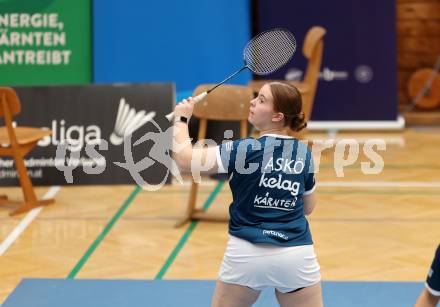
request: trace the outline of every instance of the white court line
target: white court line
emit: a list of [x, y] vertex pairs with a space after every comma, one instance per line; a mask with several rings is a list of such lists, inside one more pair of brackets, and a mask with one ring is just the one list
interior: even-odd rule
[[[202, 180], [199, 184], [199, 186], [216, 186], [218, 183], [218, 181], [216, 180]], [[177, 182], [176, 185], [185, 186], [191, 186], [193, 182], [191, 181], [183, 181], [183, 183], [181, 184]]]
[[[433, 181], [429, 182], [419, 181], [319, 181], [318, 179], [317, 184], [318, 187], [358, 187], [379, 188], [402, 187], [427, 188], [435, 188], [440, 187], [440, 181]], [[200, 183], [201, 186], [215, 186], [217, 183], [217, 181], [211, 180]], [[173, 182], [173, 185], [191, 186], [192, 182], [190, 181], [184, 181], [183, 184], [177, 182]]]
[[318, 181], [317, 183], [318, 187], [365, 187], [378, 188], [401, 187], [428, 188], [435, 188], [440, 187], [440, 182], [438, 181], [427, 182], [413, 181], [353, 181], [348, 181], [344, 182], [336, 181], [326, 181], [322, 182]]
[[349, 135], [345, 136], [339, 136], [331, 138], [332, 137], [324, 137], [314, 136], [306, 139], [303, 141], [312, 141], [310, 142], [319, 141], [325, 141], [334, 140], [334, 142], [335, 146], [338, 142], [349, 139], [353, 139], [360, 143], [360, 144], [364, 144], [369, 141], [376, 140], [383, 140], [386, 144], [387, 145], [396, 145], [400, 147], [404, 147], [405, 145], [405, 140], [404, 138], [400, 136], [394, 137], [389, 137], [377, 135], [375, 135], [367, 137], [363, 137], [352, 135]]
[[[44, 206], [39, 207], [35, 208], [30, 211], [26, 215], [9, 235], [2, 243], [0, 246], [0, 256], [2, 256], [7, 250], [15, 241], [27, 227], [38, 215], [42, 210]], [[52, 186], [43, 197], [43, 199], [49, 199], [54, 197], [58, 192], [60, 190], [60, 186]]]

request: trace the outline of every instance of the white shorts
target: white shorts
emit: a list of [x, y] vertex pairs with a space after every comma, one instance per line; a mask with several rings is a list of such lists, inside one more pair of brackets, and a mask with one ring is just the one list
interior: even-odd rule
[[219, 280], [228, 283], [242, 285], [260, 291], [267, 287], [274, 287], [279, 291], [283, 293], [290, 292], [300, 288], [307, 287], [316, 284], [321, 280], [320, 269], [314, 250], [313, 245], [308, 245], [288, 247], [283, 247], [266, 244], [254, 244], [242, 239], [229, 235], [229, 239], [219, 273]]

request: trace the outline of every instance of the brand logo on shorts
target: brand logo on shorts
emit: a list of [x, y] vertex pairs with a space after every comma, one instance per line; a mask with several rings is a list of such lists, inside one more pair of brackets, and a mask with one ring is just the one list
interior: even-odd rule
[[263, 230], [263, 235], [272, 236], [280, 238], [286, 240], [288, 240], [288, 237], [285, 235], [283, 233], [271, 230]]

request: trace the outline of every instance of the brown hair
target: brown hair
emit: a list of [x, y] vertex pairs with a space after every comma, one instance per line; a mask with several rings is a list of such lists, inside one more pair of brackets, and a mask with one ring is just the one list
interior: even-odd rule
[[271, 82], [269, 84], [273, 98], [274, 110], [276, 112], [280, 112], [284, 114], [285, 122], [285, 126], [287, 126], [294, 131], [300, 131], [308, 125], [305, 121], [305, 115], [302, 111], [302, 98], [300, 93], [297, 88], [291, 85], [279, 82]]

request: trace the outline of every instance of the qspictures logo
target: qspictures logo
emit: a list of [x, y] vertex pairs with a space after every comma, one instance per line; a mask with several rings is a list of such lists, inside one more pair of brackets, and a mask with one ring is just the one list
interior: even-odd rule
[[[178, 154], [182, 150], [189, 145], [190, 139], [182, 144], [176, 143], [174, 137], [180, 130], [176, 127], [170, 127], [164, 131], [155, 121], [151, 119], [150, 123], [154, 126], [156, 131], [151, 131], [146, 133], [138, 139], [133, 141], [131, 133], [126, 134], [123, 139], [125, 161], [113, 163], [129, 172], [134, 181], [140, 186], [148, 190], [157, 190], [166, 183], [169, 175], [174, 176], [178, 181], [182, 182], [180, 171], [172, 153]], [[304, 167], [306, 145], [301, 141], [302, 150], [297, 152], [297, 156], [289, 159], [263, 161], [264, 169], [268, 168], [294, 174], [304, 172], [315, 173], [319, 171], [320, 155], [323, 150], [334, 149], [334, 162], [333, 167], [337, 177], [345, 177], [344, 168], [353, 165], [361, 159], [360, 164], [361, 171], [365, 174], [378, 174], [383, 170], [384, 161], [379, 152], [387, 149], [385, 141], [380, 139], [373, 139], [365, 141], [363, 145], [353, 139], [342, 139], [338, 140], [312, 140], [308, 145], [314, 157], [315, 162], [307, 168]], [[226, 140], [222, 140], [225, 155], [236, 155], [235, 164], [231, 167], [239, 174], [247, 175], [257, 171], [261, 172], [260, 185], [269, 191], [278, 189], [290, 191], [293, 196], [297, 195], [300, 187], [297, 182], [285, 179], [281, 177], [271, 178], [255, 163], [246, 163], [248, 151], [239, 149], [250, 145], [254, 148], [264, 149], [264, 157], [271, 157], [278, 140], [271, 141], [269, 146], [261, 147], [257, 139], [247, 139], [237, 145], [232, 141], [232, 131], [228, 130], [225, 134]], [[193, 147], [193, 154], [191, 158], [189, 171], [196, 183], [201, 181], [201, 173], [210, 169], [217, 163], [220, 169], [231, 169], [226, 164], [229, 158], [214, 156], [203, 157], [200, 153], [204, 145], [217, 146], [215, 141], [207, 139], [198, 141]], [[67, 183], [73, 183], [72, 171], [79, 165], [79, 151], [69, 151], [67, 140], [57, 146], [56, 161], [56, 168], [63, 172]], [[106, 159], [100, 152], [108, 150], [108, 141], [101, 139], [97, 151], [96, 144], [86, 144], [85, 150], [90, 159], [97, 162], [95, 167], [88, 166], [83, 168], [86, 174], [101, 174], [105, 169]], [[166, 168], [166, 173], [159, 184], [151, 185], [146, 182], [140, 173], [147, 170], [157, 163]], [[270, 195], [263, 195], [255, 201], [257, 206], [277, 208], [281, 210], [293, 210], [295, 205], [294, 201], [290, 203], [280, 203]], [[147, 142], [152, 144], [151, 149], [137, 162], [133, 153], [133, 148]], [[293, 144], [296, 140], [292, 139], [284, 142], [283, 152], [291, 152]], [[97, 165], [100, 160], [103, 164]]]

